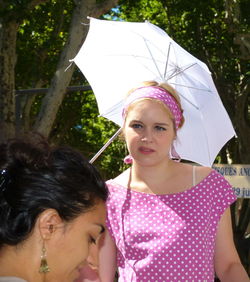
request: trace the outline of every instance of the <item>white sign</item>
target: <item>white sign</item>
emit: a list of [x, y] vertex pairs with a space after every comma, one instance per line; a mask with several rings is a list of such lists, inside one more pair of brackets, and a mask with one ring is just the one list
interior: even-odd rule
[[213, 168], [214, 169], [224, 176], [231, 185], [232, 185], [236, 195], [239, 198], [250, 198], [250, 165], [243, 165], [239, 164], [231, 165], [219, 164], [215, 164], [214, 163]]

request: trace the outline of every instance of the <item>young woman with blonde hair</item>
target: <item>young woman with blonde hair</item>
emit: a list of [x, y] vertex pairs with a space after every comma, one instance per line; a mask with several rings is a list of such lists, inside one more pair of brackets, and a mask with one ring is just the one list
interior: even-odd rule
[[182, 110], [178, 99], [169, 86], [155, 82], [147, 82], [137, 88], [132, 90], [126, 99], [123, 112], [124, 122], [123, 133], [129, 153], [126, 161], [131, 163], [131, 167], [114, 179], [107, 181], [107, 185], [110, 192], [107, 203], [107, 227], [109, 232], [100, 251], [99, 274], [102, 282], [113, 282], [116, 267], [118, 267], [119, 281], [153, 281], [214, 281], [215, 272], [221, 281], [249, 281], [236, 251], [233, 241], [230, 213], [230, 206], [236, 199], [230, 184], [219, 174], [214, 170], [208, 167], [197, 166], [177, 161], [178, 155], [174, 149], [173, 143], [184, 121]]

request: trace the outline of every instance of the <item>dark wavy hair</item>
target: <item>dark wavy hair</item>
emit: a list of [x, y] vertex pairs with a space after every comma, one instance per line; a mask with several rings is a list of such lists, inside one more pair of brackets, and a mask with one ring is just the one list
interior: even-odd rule
[[89, 163], [82, 154], [68, 147], [51, 147], [44, 138], [39, 135], [32, 135], [32, 138], [27, 139], [13, 139], [3, 144], [0, 144], [0, 182], [0, 248], [4, 245], [16, 245], [27, 239], [33, 228], [36, 222], [37, 217], [45, 210], [50, 208], [55, 209], [63, 220], [67, 222], [72, 220], [81, 214], [88, 211], [96, 205], [100, 200], [106, 201], [108, 194], [105, 183], [94, 166]]

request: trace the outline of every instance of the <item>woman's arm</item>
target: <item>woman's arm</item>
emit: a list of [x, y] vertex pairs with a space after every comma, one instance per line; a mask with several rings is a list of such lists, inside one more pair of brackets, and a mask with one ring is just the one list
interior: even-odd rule
[[101, 282], [113, 282], [114, 280], [117, 269], [116, 258], [116, 246], [108, 231], [107, 230], [105, 235], [103, 243], [100, 249], [99, 256], [99, 275]]
[[250, 281], [247, 274], [242, 265], [234, 244], [233, 237], [231, 220], [230, 209], [229, 207], [224, 213], [221, 218], [219, 222], [216, 236], [215, 259], [215, 270], [217, 275], [221, 282], [248, 282]]
[[116, 247], [108, 231], [106, 231], [103, 239], [100, 243], [99, 254], [99, 261], [98, 270], [95, 270], [91, 268], [91, 267], [87, 265], [82, 269], [81, 274], [79, 278], [76, 282], [113, 282], [115, 277], [116, 269], [117, 271], [116, 260]]

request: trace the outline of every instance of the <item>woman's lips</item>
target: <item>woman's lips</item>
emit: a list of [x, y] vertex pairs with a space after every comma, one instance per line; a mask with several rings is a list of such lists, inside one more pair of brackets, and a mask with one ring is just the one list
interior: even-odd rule
[[139, 151], [144, 154], [149, 154], [154, 152], [156, 151], [150, 148], [144, 147], [139, 147]]

